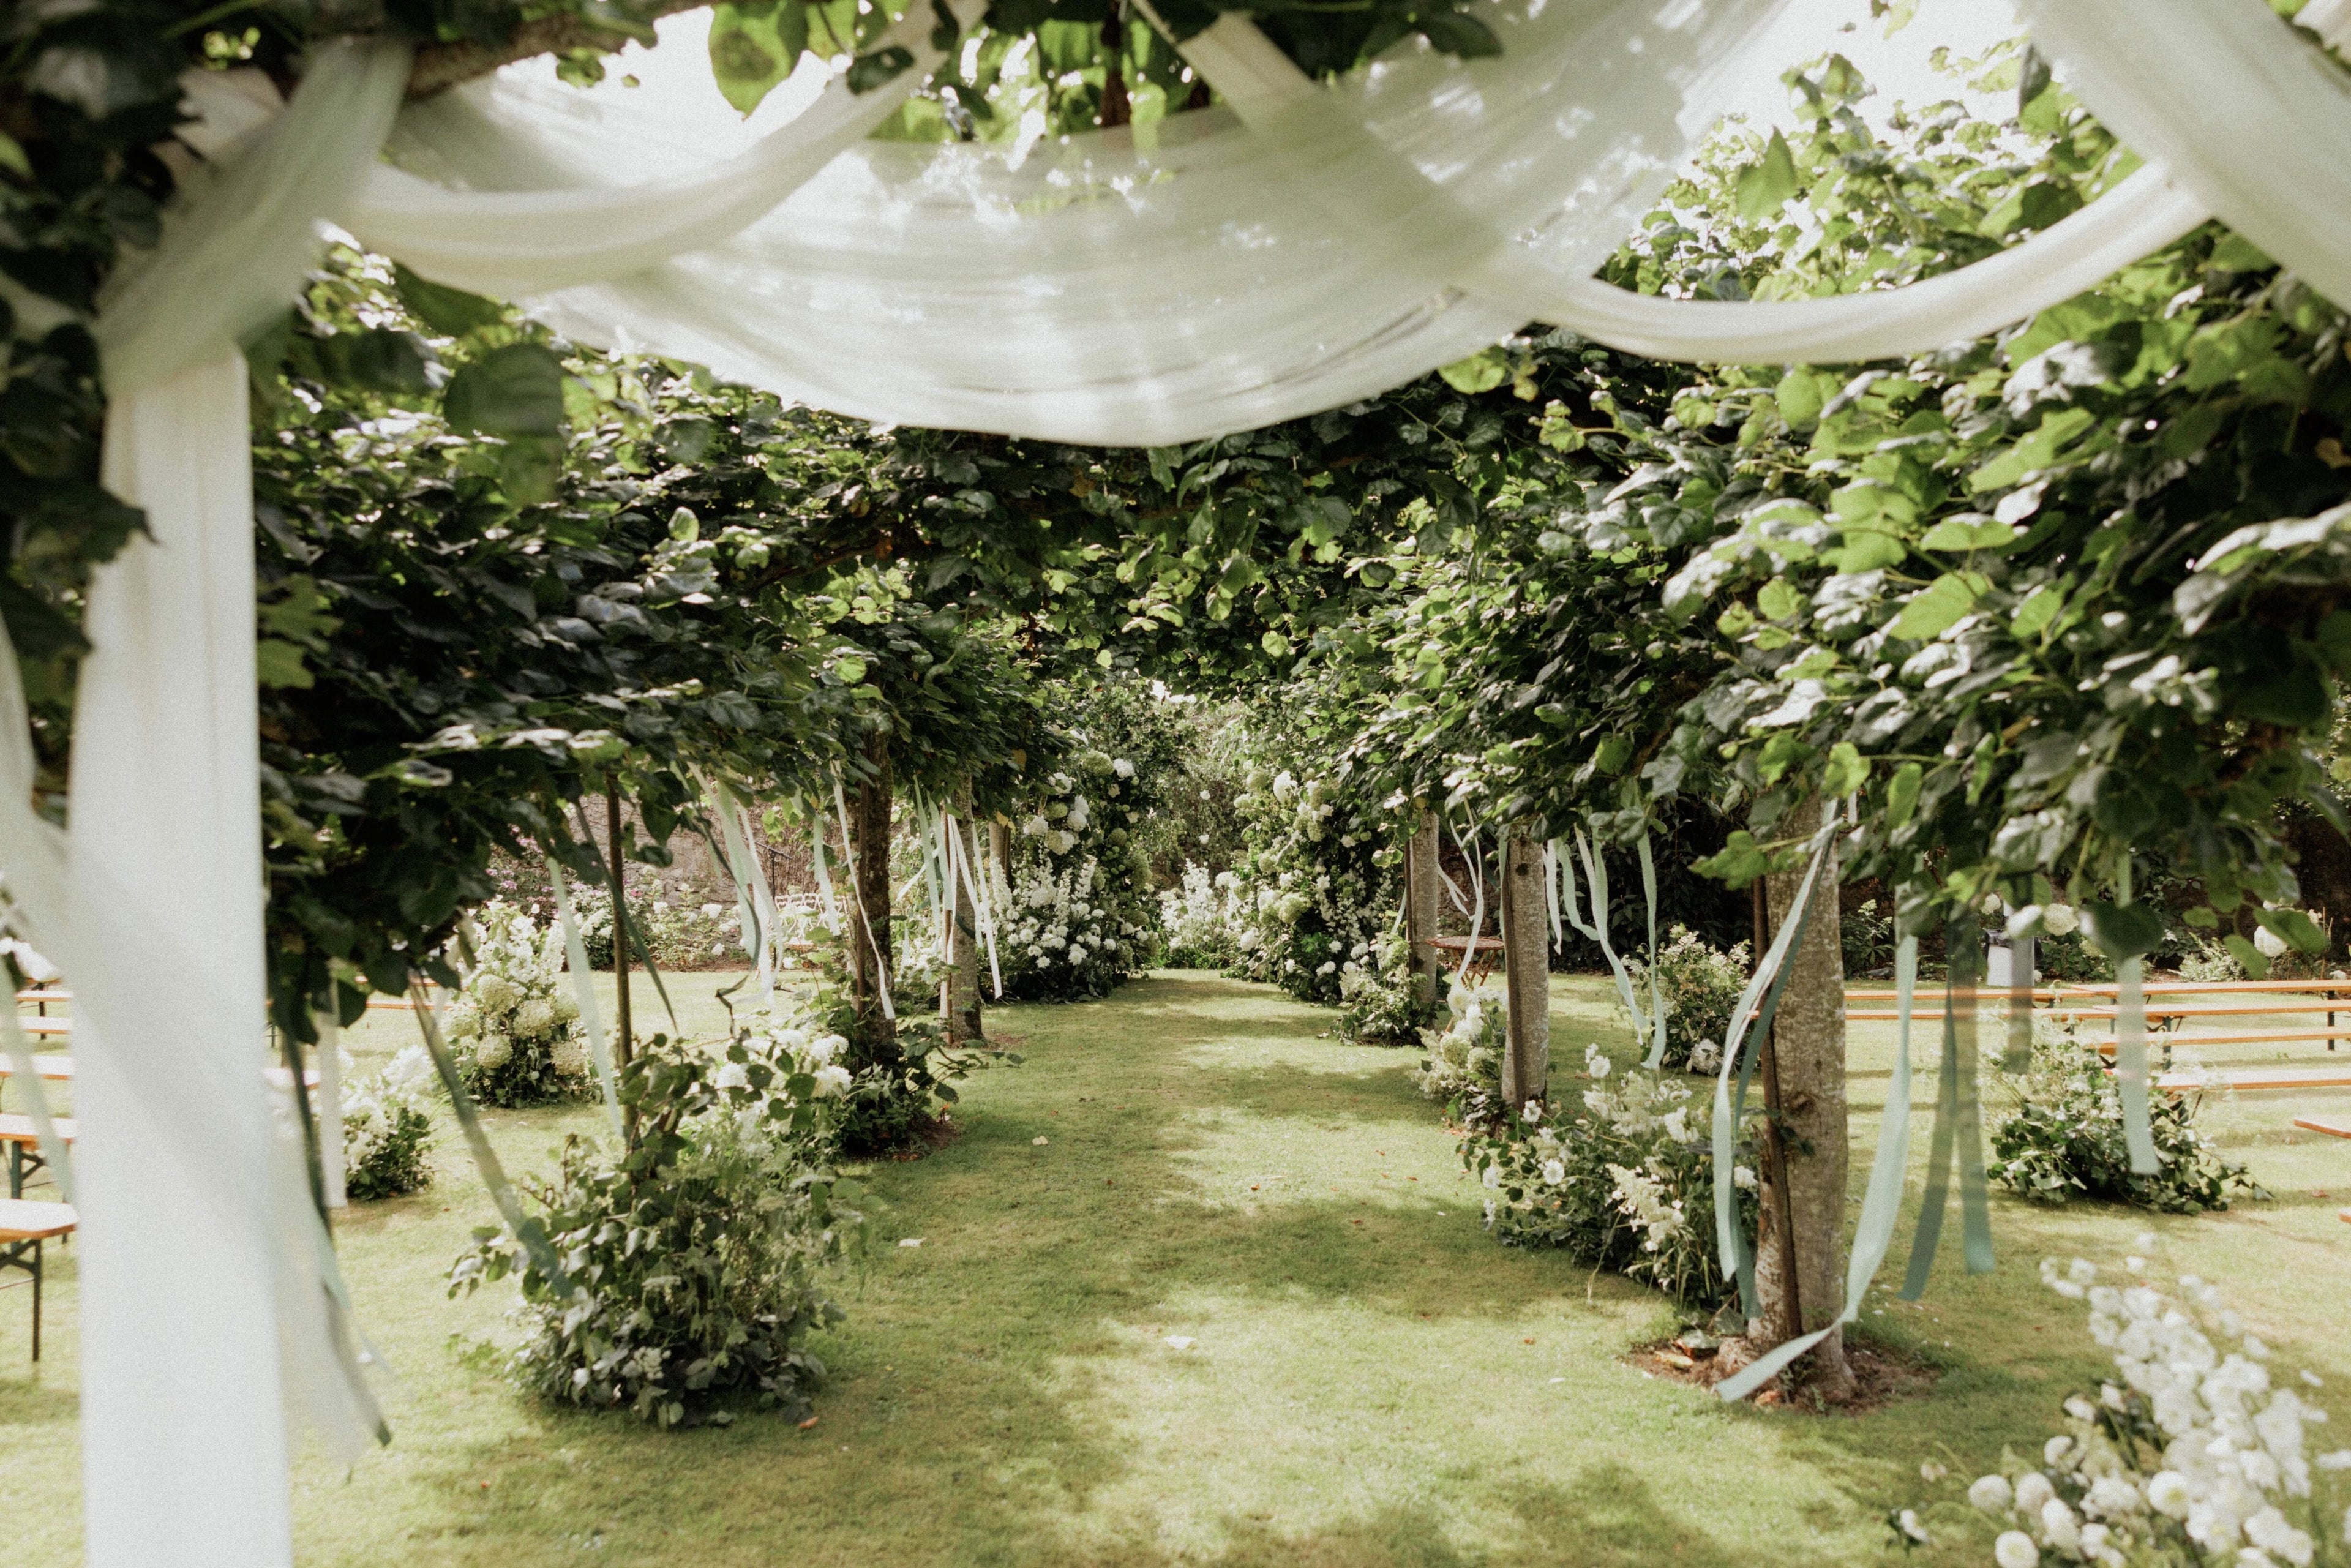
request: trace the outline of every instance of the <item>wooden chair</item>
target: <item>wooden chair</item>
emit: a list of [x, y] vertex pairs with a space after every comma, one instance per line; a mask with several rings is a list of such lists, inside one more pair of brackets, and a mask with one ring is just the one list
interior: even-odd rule
[[32, 1360], [37, 1363], [40, 1357], [44, 1272], [43, 1242], [68, 1235], [75, 1230], [78, 1220], [71, 1205], [12, 1199], [0, 1202], [0, 1269], [19, 1268], [29, 1275], [33, 1289], [32, 1335]]

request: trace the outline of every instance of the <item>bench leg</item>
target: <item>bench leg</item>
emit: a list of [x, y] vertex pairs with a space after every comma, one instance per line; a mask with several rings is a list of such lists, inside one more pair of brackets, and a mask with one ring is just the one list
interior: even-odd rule
[[34, 1245], [33, 1284], [32, 1359], [37, 1364], [40, 1358], [40, 1343], [43, 1296], [44, 1267], [41, 1240], [36, 1239]]
[[12, 1143], [9, 1147], [9, 1187], [11, 1199], [21, 1198], [25, 1181], [23, 1145], [17, 1143]]

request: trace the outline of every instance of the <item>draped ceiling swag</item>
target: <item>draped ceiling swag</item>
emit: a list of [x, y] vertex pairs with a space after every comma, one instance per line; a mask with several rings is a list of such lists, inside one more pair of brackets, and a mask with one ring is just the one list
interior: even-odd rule
[[0, 670], [0, 864], [34, 941], [59, 961], [77, 993], [87, 1540], [94, 1565], [289, 1563], [289, 1408], [348, 1454], [377, 1427], [330, 1249], [256, 1069], [264, 1016], [246, 378], [235, 345], [291, 298], [329, 220], [431, 278], [516, 300], [580, 340], [684, 358], [781, 395], [872, 418], [1114, 444], [1169, 444], [1303, 414], [1382, 392], [1541, 319], [1651, 356], [1739, 362], [1852, 361], [1928, 350], [2021, 319], [2217, 215], [2335, 300], [2351, 302], [2351, 110], [2340, 68], [2260, 0], [2023, 0], [2023, 20], [2074, 88], [2148, 165], [2085, 209], [1999, 256], [1905, 289], [1789, 303], [1698, 303], [1632, 297], [1591, 278], [1691, 149], [1731, 86], [1791, 63], [1751, 46], [1783, 9], [1822, 12], [1823, 46], [1846, 8], [1819, 0], [1483, 0], [1503, 55], [1463, 63], [1408, 43], [1339, 85], [1313, 84], [1237, 15], [1182, 46], [1223, 104], [1165, 120], [1147, 149], [1122, 128], [1028, 150], [865, 141], [935, 62], [923, 25], [900, 29], [918, 68], [863, 96], [810, 78], [806, 109], [748, 147], [717, 153], [664, 122], [655, 95], [582, 94], [514, 70], [403, 108], [406, 51], [359, 41], [321, 48], [287, 107], [216, 77], [193, 86], [205, 159], [160, 251], [120, 285], [97, 320], [111, 400], [104, 476], [152, 528], [92, 581], [67, 833], [36, 818], [19, 685]]

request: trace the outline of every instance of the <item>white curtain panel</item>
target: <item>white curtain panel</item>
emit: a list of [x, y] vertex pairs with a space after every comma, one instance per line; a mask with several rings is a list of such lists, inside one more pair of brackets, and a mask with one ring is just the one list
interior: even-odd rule
[[1727, 304], [1635, 298], [1591, 281], [1740, 82], [1790, 64], [1750, 47], [1792, 5], [1831, 47], [1846, 8], [1807, 0], [1488, 0], [1504, 55], [1465, 64], [1408, 44], [1336, 87], [1309, 83], [1245, 19], [1229, 16], [1185, 47], [1228, 105], [1172, 119], [1141, 141], [1125, 128], [1025, 148], [864, 141], [932, 60], [924, 18], [903, 31], [918, 68], [862, 98], [810, 75], [785, 91], [807, 106], [754, 143], [682, 131], [654, 95], [583, 94], [516, 69], [400, 111], [407, 51], [352, 44], [320, 50], [289, 107], [205, 82], [210, 177], [192, 180], [157, 254], [120, 280], [97, 320], [111, 401], [104, 475], [154, 529], [92, 581], [68, 835], [32, 814], [30, 747], [13, 669], [0, 669], [0, 864], [13, 899], [78, 994], [85, 1462], [92, 1564], [269, 1565], [291, 1562], [283, 1406], [298, 1406], [343, 1452], [374, 1430], [330, 1252], [262, 1072], [265, 1058], [247, 418], [237, 343], [288, 302], [328, 218], [437, 280], [518, 299], [580, 340], [704, 361], [724, 375], [856, 415], [1105, 444], [1173, 443], [1303, 414], [1381, 392], [1542, 319], [1658, 357], [1738, 361], [1880, 357], [1971, 337], [2058, 301], [2216, 212], [2335, 299], [2351, 299], [2351, 125], [2338, 68], [2258, 0], [2029, 0], [2028, 20], [2093, 108], [2157, 166], [2015, 250], [1932, 282], [1838, 300]]

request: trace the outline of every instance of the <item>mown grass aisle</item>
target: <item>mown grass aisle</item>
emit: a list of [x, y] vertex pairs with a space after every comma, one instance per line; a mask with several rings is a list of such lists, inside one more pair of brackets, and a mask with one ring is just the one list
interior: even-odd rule
[[[446, 1301], [443, 1271], [490, 1209], [446, 1126], [426, 1193], [350, 1211], [339, 1232], [362, 1317], [399, 1375], [394, 1444], [345, 1474], [312, 1456], [297, 1468], [299, 1560], [307, 1565], [694, 1564], [695, 1568], [926, 1564], [1818, 1564], [1886, 1561], [1886, 1510], [1943, 1495], [1917, 1477], [1925, 1458], [1972, 1476], [2011, 1442], [2039, 1443], [2063, 1395], [2099, 1369], [2074, 1314], [2034, 1281], [2041, 1254], [2114, 1256], [2154, 1228], [2172, 1262], [2218, 1278], [2288, 1357], [2344, 1381], [2342, 1228], [2316, 1187], [2342, 1164], [2335, 1147], [2281, 1135], [2273, 1105], [2222, 1107], [2223, 1144], [2281, 1193], [2276, 1206], [2160, 1221], [2113, 1208], [2041, 1211], [1996, 1198], [2000, 1271], [1970, 1281], [1948, 1257], [1923, 1307], [1873, 1299], [1864, 1323], [1938, 1366], [1931, 1395], [1855, 1418], [1727, 1408], [1701, 1391], [1643, 1377], [1624, 1352], [1674, 1325], [1659, 1298], [1548, 1254], [1496, 1247], [1437, 1113], [1410, 1086], [1414, 1052], [1349, 1046], [1327, 1035], [1333, 1016], [1255, 986], [1184, 974], [1141, 981], [1096, 1004], [992, 1009], [991, 1027], [1027, 1058], [966, 1085], [963, 1137], [928, 1158], [874, 1170], [878, 1246], [864, 1277], [840, 1282], [850, 1320], [817, 1343], [834, 1374], [809, 1430], [753, 1412], [730, 1427], [661, 1435], [625, 1418], [555, 1413], [515, 1392], [472, 1344], [500, 1333], [510, 1286]], [[57, 1272], [41, 1372], [26, 1369], [22, 1291], [0, 1299], [0, 1471], [26, 1562], [78, 1557], [73, 1266]], [[1554, 1053], [1564, 1074], [1594, 1038], [1631, 1059], [1602, 979], [1553, 977]], [[509, 1170], [546, 1169], [561, 1132], [596, 1128], [593, 1106], [490, 1116]], [[1866, 1169], [1890, 1042], [1873, 1026], [1854, 1037], [1856, 1191]], [[709, 976], [671, 977], [690, 1031], [721, 1028]], [[412, 1038], [411, 1019], [376, 1016], [354, 1038], [364, 1067]], [[1918, 1562], [1978, 1562], [1953, 1541]]]

